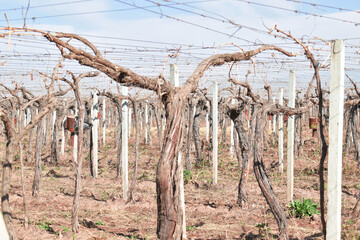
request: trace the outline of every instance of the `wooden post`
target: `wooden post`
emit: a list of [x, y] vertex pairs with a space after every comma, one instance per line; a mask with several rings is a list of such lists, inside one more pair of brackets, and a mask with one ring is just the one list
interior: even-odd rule
[[105, 146], [106, 142], [106, 100], [104, 96], [102, 106], [102, 117], [103, 123], [102, 121], [103, 130], [102, 128], [103, 132], [103, 138], [102, 136], [103, 146]]
[[[186, 228], [186, 224], [185, 205], [184, 186], [183, 171], [182, 156], [181, 152], [182, 150], [182, 146], [180, 146], [179, 151], [177, 158], [179, 168], [180, 176], [180, 204], [182, 209], [183, 219], [183, 239], [187, 239]], [[179, 85], [179, 80], [178, 65], [176, 64], [170, 64], [170, 82], [171, 82], [173, 86], [178, 87]]]
[[[278, 143], [279, 161], [279, 172], [282, 173], [283, 171], [283, 115], [281, 112], [279, 115], [278, 133]], [[279, 95], [279, 105], [282, 106], [283, 104], [283, 88], [280, 88]]]
[[[294, 177], [294, 123], [294, 116], [288, 116], [287, 137], [287, 195], [288, 197], [287, 199], [290, 203], [293, 199]], [[294, 108], [295, 107], [295, 103], [296, 91], [295, 93], [296, 85], [296, 78], [295, 71], [291, 70], [290, 72], [289, 87], [289, 98], [288, 107], [290, 107]]]
[[92, 164], [93, 168], [93, 177], [96, 178], [97, 178], [98, 174], [98, 121], [98, 99], [97, 92], [93, 90], [92, 95], [93, 99], [93, 103], [91, 107], [91, 113], [92, 125], [93, 123], [92, 128], [93, 152]]
[[[234, 124], [233, 120], [230, 119], [231, 123], [231, 127], [230, 142], [230, 157], [233, 158], [234, 156]], [[235, 104], [235, 99], [232, 99], [231, 102], [233, 104]]]
[[343, 119], [344, 97], [344, 77], [345, 55], [345, 45], [343, 40], [336, 40], [332, 42], [330, 73], [330, 101], [329, 132], [328, 179], [328, 190], [327, 219], [327, 231], [326, 238], [329, 240], [341, 239], [341, 196], [342, 192], [341, 188], [342, 184], [342, 151], [343, 129]]
[[[122, 176], [123, 196], [123, 197], [126, 202], [128, 195], [128, 100], [124, 99], [123, 101], [122, 99], [122, 127], [121, 125], [122, 132], [121, 137], [122, 135], [122, 143], [121, 141], [122, 147], [121, 155], [122, 163]], [[121, 89], [121, 95], [125, 97], [128, 96], [128, 87], [122, 86]]]
[[213, 111], [213, 118], [212, 116], [213, 122], [213, 183], [216, 184], [217, 184], [217, 180], [218, 160], [218, 86], [216, 82], [214, 82], [213, 85], [213, 97], [212, 101]]
[[[77, 142], [78, 135], [78, 131], [75, 131], [74, 136], [74, 140], [73, 153], [74, 163], [77, 164], [77, 149], [78, 149], [77, 145], [78, 141]], [[74, 114], [75, 118], [75, 122], [78, 121], [78, 105], [76, 101]]]

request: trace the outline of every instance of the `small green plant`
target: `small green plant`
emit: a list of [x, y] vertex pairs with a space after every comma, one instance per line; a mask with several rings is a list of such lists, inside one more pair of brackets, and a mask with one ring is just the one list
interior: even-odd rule
[[103, 225], [105, 224], [101, 221], [96, 221], [95, 224], [97, 226]]
[[55, 180], [54, 177], [50, 177], [50, 180], [53, 180], [51, 181]]
[[42, 171], [45, 171], [45, 165], [43, 164], [41, 164], [41, 167]]
[[196, 226], [186, 226], [186, 230], [189, 231], [195, 232], [194, 231], [196, 230]]
[[56, 170], [60, 170], [60, 167], [58, 166], [55, 167]]
[[50, 232], [54, 232], [53, 228], [51, 227], [52, 223], [53, 222], [47, 221], [43, 221], [45, 222], [38, 222], [36, 225], [42, 230], [44, 230]]
[[320, 204], [316, 204], [310, 199], [303, 199], [302, 201], [299, 199], [295, 201], [292, 201], [288, 206], [289, 208], [289, 212], [290, 216], [298, 218], [300, 218], [312, 216], [318, 214], [320, 214], [320, 211], [318, 210], [317, 209], [319, 205]]
[[105, 191], [104, 190], [102, 200], [107, 200], [109, 196], [109, 194]]
[[213, 179], [209, 178], [206, 178], [206, 180], [208, 184], [212, 184], [213, 183]]
[[190, 170], [184, 170], [183, 173], [184, 177], [184, 181], [186, 185], [190, 180], [191, 180], [193, 176]]
[[111, 147], [112, 146], [108, 145], [105, 147], [105, 151], [108, 151]]
[[62, 227], [62, 228], [66, 234], [69, 230], [72, 230], [68, 228], [69, 227], [63, 226]]

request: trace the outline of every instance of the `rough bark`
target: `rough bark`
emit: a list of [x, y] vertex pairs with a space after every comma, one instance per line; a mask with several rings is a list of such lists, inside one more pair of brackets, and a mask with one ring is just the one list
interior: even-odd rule
[[43, 134], [43, 125], [44, 121], [40, 121], [37, 127], [36, 135], [35, 154], [35, 170], [32, 188], [32, 194], [34, 197], [38, 197], [41, 185], [41, 171], [42, 173], [41, 164], [41, 160], [42, 148], [43, 140], [42, 142], [43, 137], [42, 132]]
[[25, 213], [24, 222], [24, 227], [27, 228], [29, 223], [29, 218], [28, 207], [26, 193], [25, 189], [24, 172], [23, 154], [23, 146], [20, 140], [19, 147], [20, 151], [19, 155], [20, 155], [21, 172], [21, 183], [23, 199], [24, 213]]
[[[237, 133], [239, 146], [240, 146], [242, 162], [241, 167], [241, 175], [238, 187], [238, 195], [237, 204], [241, 207], [248, 202], [247, 197], [246, 190], [246, 186], [248, 181], [249, 173], [249, 163], [250, 155], [249, 157], [250, 148], [246, 130], [244, 126], [246, 124], [243, 120], [241, 112], [244, 110], [243, 106], [241, 107], [229, 108], [227, 112], [228, 115], [233, 122]], [[238, 161], [240, 161], [240, 155], [238, 155]]]
[[350, 117], [352, 133], [354, 146], [354, 160], [358, 162], [359, 162], [360, 156], [360, 145], [359, 141], [360, 137], [359, 128], [359, 116], [358, 112], [359, 106], [357, 105], [353, 105], [355, 106], [351, 106], [350, 113]]
[[238, 135], [237, 131], [234, 131], [234, 147], [236, 155], [238, 161], [238, 165], [239, 169], [241, 169], [243, 165], [242, 162], [241, 154], [240, 152], [240, 148], [239, 144]]
[[221, 141], [220, 139], [221, 144], [226, 144], [226, 137], [227, 123], [227, 119], [224, 112], [222, 111], [221, 110], [221, 115], [223, 116], [222, 120], [221, 131], [222, 135], [221, 133]]
[[5, 160], [3, 164], [2, 183], [2, 203], [1, 201], [2, 212], [4, 220], [10, 239], [14, 240], [17, 239], [17, 235], [12, 223], [12, 217], [10, 209], [9, 197], [10, 191], [10, 184], [11, 178], [12, 164], [14, 157], [15, 150], [15, 146], [14, 142], [8, 140], [6, 150]]
[[346, 132], [345, 138], [345, 142], [344, 151], [347, 155], [350, 154], [350, 151], [352, 143], [352, 126], [350, 118], [350, 109], [348, 108], [343, 112], [345, 112], [344, 115], [345, 115], [344, 118], [345, 127], [344, 128]]
[[159, 125], [162, 125], [161, 118], [161, 111], [159, 111], [159, 107], [156, 107], [155, 104], [151, 104], [153, 108], [153, 111], [155, 119], [157, 130], [159, 142], [159, 149], [161, 153], [162, 141], [162, 127]]
[[[27, 155], [26, 161], [29, 162], [31, 161], [33, 154], [32, 148], [33, 144], [33, 138], [34, 128], [31, 128], [29, 131], [29, 136]], [[32, 107], [30, 108], [32, 119], [35, 113], [34, 108]]]
[[191, 171], [191, 152], [192, 146], [191, 148], [192, 139], [193, 121], [194, 119], [193, 114], [194, 116], [193, 108], [193, 104], [191, 100], [189, 100], [188, 109], [188, 124], [186, 142], [185, 162], [185, 164], [186, 170]]
[[119, 121], [118, 128], [118, 136], [116, 136], [118, 144], [117, 147], [117, 171], [116, 178], [120, 178], [122, 171], [122, 160], [121, 156], [122, 152], [122, 143], [121, 145], [122, 137], [122, 133], [121, 128], [122, 122], [121, 124], [122, 118], [122, 105], [120, 102], [116, 104], [116, 105], [118, 112], [118, 118], [119, 116], [118, 123]]
[[211, 166], [212, 164], [212, 159], [213, 141], [213, 129], [212, 125], [213, 125], [212, 113], [213, 109], [212, 107], [212, 103], [209, 101], [210, 105], [208, 116], [209, 126], [209, 139], [208, 156], [208, 165]]
[[59, 117], [59, 112], [58, 110], [56, 115], [57, 117], [55, 123], [53, 127], [52, 136], [51, 147], [51, 151], [50, 160], [52, 164], [56, 164], [59, 160], [60, 159], [59, 155], [59, 127], [61, 124], [63, 117], [62, 119], [60, 115]]
[[184, 119], [183, 113], [185, 109], [186, 102], [182, 95], [177, 93], [174, 97], [175, 99], [166, 105], [167, 117], [167, 121], [164, 142], [159, 163], [157, 169], [156, 185], [157, 193], [158, 216], [157, 225], [157, 231], [158, 239], [182, 239], [183, 233], [183, 229], [182, 225], [183, 221], [182, 210], [179, 198], [181, 192], [179, 192], [181, 168], [178, 163], [177, 156], [179, 150], [180, 142], [182, 138], [182, 131], [181, 127], [183, 123]]
[[139, 131], [137, 111], [137, 105], [136, 101], [133, 101], [133, 116], [135, 127], [135, 156], [134, 169], [133, 176], [130, 188], [129, 189], [129, 200], [127, 201], [133, 201], [133, 193], [135, 188], [136, 182], [137, 172], [139, 156], [138, 152], [139, 138]]
[[205, 106], [205, 101], [202, 99], [200, 99], [197, 103], [196, 111], [194, 116], [193, 129], [193, 136], [195, 148], [196, 156], [196, 167], [200, 167], [204, 165], [202, 154], [201, 140], [200, 131], [200, 118], [201, 120], [204, 116]]
[[265, 126], [265, 120], [268, 114], [263, 111], [257, 115], [256, 120], [255, 134], [254, 145], [254, 159], [253, 166], [255, 175], [263, 195], [265, 198], [274, 216], [278, 226], [279, 230], [279, 239], [288, 239], [287, 230], [287, 220], [286, 215], [282, 208], [281, 208], [280, 204], [275, 195], [270, 184], [270, 181], [266, 173], [265, 168], [263, 162], [263, 150], [262, 146], [263, 142], [262, 143], [263, 138], [262, 134], [264, 134], [263, 130]]

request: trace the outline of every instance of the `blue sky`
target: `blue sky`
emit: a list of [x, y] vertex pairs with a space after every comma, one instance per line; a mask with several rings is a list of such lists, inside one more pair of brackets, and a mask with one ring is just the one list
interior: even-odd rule
[[[187, 76], [192, 72], [198, 62], [216, 52], [238, 51], [240, 47], [246, 50], [254, 48], [254, 44], [276, 44], [294, 52], [300, 49], [290, 41], [268, 35], [266, 27], [271, 27], [276, 24], [282, 29], [305, 41], [312, 41], [316, 37], [328, 40], [337, 39], [347, 39], [350, 67], [356, 67], [359, 60], [354, 52], [359, 51], [360, 39], [360, 26], [354, 24], [360, 22], [360, 13], [301, 3], [296, 3], [292, 0], [250, 0], [250, 4], [243, 0], [193, 0], [179, 1], [179, 5], [173, 0], [157, 0], [156, 2], [144, 0], [32, 0], [27, 15], [26, 27], [55, 31], [71, 32], [86, 36], [98, 46], [109, 58], [142, 74], [156, 76], [165, 70], [168, 75], [168, 68], [163, 69], [166, 56], [178, 47], [182, 46], [180, 56], [175, 59], [166, 59], [167, 63], [178, 63], [182, 72], [180, 80], [185, 81]], [[8, 50], [7, 39], [0, 40], [0, 52], [2, 57], [9, 58], [7, 71], [23, 71], [23, 75], [39, 66], [46, 67], [43, 71], [51, 71], [58, 58], [58, 50], [47, 42], [23, 41], [14, 37], [12, 41], [12, 49]], [[263, 74], [254, 74], [251, 79], [262, 84], [264, 80], [273, 81], [277, 88], [288, 80], [288, 69], [297, 69], [299, 78], [307, 79], [312, 72], [304, 57], [300, 56], [292, 61], [283, 63], [282, 56], [266, 54], [258, 58], [256, 69]], [[23, 26], [22, 20], [28, 1], [24, 0], [0, 0], [0, 26], [8, 26], [3, 13], [6, 12], [12, 26]], [[339, 1], [331, 0], [312, 1], [302, 0], [299, 2], [309, 2], [353, 10], [360, 10], [360, 1], [350, 0]], [[320, 44], [314, 53], [321, 63], [327, 59], [329, 52], [328, 45]], [[221, 74], [228, 66], [210, 71], [211, 81], [219, 79]], [[247, 70], [252, 67], [250, 62], [235, 68], [240, 76], [244, 76]], [[21, 69], [17, 66], [18, 54], [26, 63]], [[294, 13], [298, 11], [324, 16], [326, 18]], [[76, 71], [81, 71], [78, 65]], [[36, 56], [31, 58], [24, 55]], [[228, 24], [230, 20], [235, 24]], [[40, 59], [37, 63], [34, 59]]]
[[[53, 30], [72, 30], [76, 32], [102, 32], [112, 34], [118, 31], [123, 31], [122, 36], [127, 35], [132, 37], [141, 36], [141, 32], [148, 34], [150, 29], [154, 31], [154, 36], [159, 35], [155, 28], [162, 28], [166, 27], [183, 29], [191, 26], [172, 19], [171, 20], [161, 14], [183, 19], [204, 25], [213, 24], [211, 20], [186, 12], [164, 6], [160, 7], [150, 1], [140, 0], [131, 1], [127, 0], [34, 0], [30, 2], [30, 8], [27, 14], [27, 27], [47, 27]], [[335, 16], [345, 20], [360, 22], [359, 14], [351, 15], [344, 11], [319, 6], [320, 4], [354, 10], [360, 9], [360, 2], [352, 0], [339, 1], [331, 0], [310, 1], [317, 4], [316, 6], [284, 0], [253, 0], [249, 5], [246, 1], [228, 0], [211, 0], [207, 1], [193, 0], [180, 1], [176, 6], [175, 1], [158, 0], [157, 3], [220, 18], [212, 13], [217, 13], [240, 24], [266, 30], [262, 25], [262, 21], [271, 24], [275, 22], [279, 25], [284, 25], [293, 32], [310, 19], [311, 24], [306, 24], [306, 28], [312, 29], [316, 24], [320, 26], [318, 30], [322, 30], [322, 22], [329, 26], [330, 32], [330, 25], [338, 26], [342, 22], [331, 20], [322, 21], [319, 17], [308, 16], [301, 14], [296, 14], [286, 10], [276, 9], [265, 5], [269, 5], [286, 9], [302, 11], [315, 14]], [[22, 18], [28, 3], [27, 0], [1, 0], [1, 10], [0, 25], [7, 25], [3, 14], [5, 9], [12, 26], [22, 26], [23, 22]], [[223, 24], [220, 28], [222, 32], [231, 33], [236, 27]], [[144, 21], [151, 22], [151, 28], [144, 29], [141, 25]], [[148, 10], [156, 13], [149, 12], [143, 9], [136, 9], [136, 7], [144, 7]], [[132, 26], [137, 24], [136, 33]], [[130, 24], [132, 29], [126, 29]], [[352, 25], [348, 23], [346, 28]], [[202, 9], [209, 12], [201, 11]], [[305, 0], [303, 2], [311, 2]]]

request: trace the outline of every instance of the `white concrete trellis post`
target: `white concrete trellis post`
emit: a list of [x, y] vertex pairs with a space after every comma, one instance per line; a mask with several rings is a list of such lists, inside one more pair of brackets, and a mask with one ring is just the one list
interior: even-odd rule
[[[55, 128], [55, 124], [56, 118], [57, 117], [56, 110], [53, 111], [52, 122], [52, 128], [51, 126], [52, 130], [51, 132], [52, 134]], [[53, 138], [53, 133], [51, 137]]]
[[212, 121], [213, 119], [213, 183], [216, 184], [217, 184], [218, 161], [218, 86], [216, 82], [214, 82], [213, 85], [213, 97], [212, 101], [213, 113]]
[[103, 122], [102, 123], [103, 127], [102, 131], [103, 129], [103, 134], [102, 138], [104, 147], [106, 143], [106, 100], [107, 99], [103, 98], [102, 107], [102, 118]]
[[342, 151], [343, 129], [343, 119], [344, 97], [344, 83], [345, 49], [345, 45], [343, 40], [336, 40], [332, 42], [330, 73], [330, 105], [329, 128], [329, 133], [328, 182], [327, 226], [327, 231], [326, 238], [329, 240], [341, 239], [341, 198], [342, 190], [341, 192], [342, 180]]
[[[129, 100], [126, 99], [122, 100], [122, 119], [123, 117], [121, 124], [122, 124], [121, 128], [122, 132], [122, 150], [121, 154], [122, 164], [122, 176], [123, 196], [123, 197], [126, 202], [128, 195], [128, 101]], [[121, 95], [125, 97], [129, 96], [128, 95], [128, 87], [122, 86], [121, 89]]]
[[93, 103], [91, 107], [91, 111], [92, 125], [93, 123], [92, 129], [93, 149], [93, 156], [92, 160], [93, 168], [93, 177], [96, 178], [97, 178], [98, 174], [98, 127], [99, 123], [98, 114], [98, 99], [97, 92], [93, 90], [92, 95], [93, 99]]
[[[77, 141], [78, 137], [78, 133], [79, 132], [75, 131], [74, 136], [74, 140], [73, 153], [74, 163], [77, 163], [77, 157], [78, 143]], [[75, 121], [78, 121], [78, 105], [76, 102], [75, 106], [75, 110], [74, 113]]]
[[[184, 186], [183, 171], [182, 156], [181, 152], [182, 147], [180, 147], [177, 159], [180, 173], [180, 204], [182, 208], [183, 218], [183, 239], [187, 239], [186, 228], [186, 224], [185, 205]], [[178, 87], [179, 85], [179, 80], [178, 65], [176, 64], [170, 64], [170, 81], [173, 86]]]
[[[282, 173], [283, 171], [283, 114], [281, 113], [279, 113], [279, 117], [278, 132], [278, 143], [279, 161], [279, 172]], [[279, 93], [279, 105], [282, 106], [283, 104], [283, 88], [280, 88]]]
[[[287, 199], [290, 203], [293, 199], [294, 179], [294, 119], [294, 115], [288, 117], [287, 133], [287, 189]], [[289, 76], [290, 74], [289, 85], [289, 98], [288, 107], [290, 107], [294, 108], [295, 106], [295, 101], [296, 91], [295, 93], [296, 85], [296, 78], [295, 71], [291, 70]]]
[[[230, 157], [233, 158], [234, 156], [234, 124], [233, 120], [229, 120], [231, 121], [231, 126], [230, 141]], [[232, 99], [231, 102], [231, 104], [235, 104], [235, 99]]]
[[10, 239], [7, 231], [6, 226], [4, 221], [3, 216], [4, 215], [0, 214], [0, 236], [3, 238], [0, 238], [4, 240], [8, 240]]

